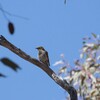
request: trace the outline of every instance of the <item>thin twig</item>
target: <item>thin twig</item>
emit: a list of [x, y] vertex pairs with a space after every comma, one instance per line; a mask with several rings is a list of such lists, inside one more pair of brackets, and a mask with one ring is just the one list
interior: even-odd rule
[[9, 49], [11, 51], [19, 56], [29, 62], [30, 62], [40, 68], [48, 74], [53, 80], [65, 90], [70, 94], [70, 96], [71, 100], [77, 100], [77, 93], [75, 89], [74, 90], [74, 86], [73, 88], [69, 83], [58, 76], [56, 74], [52, 69], [48, 67], [38, 60], [34, 58], [33, 58], [24, 52], [23, 51], [12, 44], [1, 35], [0, 36], [0, 45], [4, 47]]
[[3, 15], [5, 18], [6, 19], [9, 21], [8, 16], [7, 18], [6, 14], [10, 16], [17, 17], [25, 20], [29, 20], [30, 19], [22, 16], [21, 16], [13, 14], [3, 9], [2, 5], [0, 3], [0, 9], [3, 14]]

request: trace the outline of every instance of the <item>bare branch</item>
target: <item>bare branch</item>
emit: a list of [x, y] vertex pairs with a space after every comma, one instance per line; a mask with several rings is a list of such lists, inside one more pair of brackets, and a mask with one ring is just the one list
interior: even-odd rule
[[52, 69], [48, 67], [38, 60], [34, 58], [33, 58], [24, 52], [20, 49], [15, 46], [8, 41], [1, 35], [0, 36], [0, 45], [6, 48], [8, 48], [8, 49], [22, 58], [28, 61], [29, 62], [30, 62], [40, 68], [48, 74], [53, 80], [65, 90], [70, 94], [70, 96], [71, 100], [77, 100], [77, 92], [76, 91], [69, 83], [58, 76], [56, 74]]

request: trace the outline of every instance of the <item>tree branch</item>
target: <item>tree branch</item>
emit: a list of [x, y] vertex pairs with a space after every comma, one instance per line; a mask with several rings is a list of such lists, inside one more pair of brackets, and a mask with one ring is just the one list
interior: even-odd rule
[[8, 41], [1, 35], [0, 36], [0, 45], [4, 47], [9, 49], [11, 51], [19, 56], [29, 62], [30, 62], [40, 68], [48, 74], [53, 80], [65, 90], [70, 94], [70, 96], [71, 100], [77, 100], [77, 93], [74, 87], [72, 87], [69, 83], [58, 76], [56, 74], [52, 69], [48, 67], [44, 64], [38, 60], [34, 58], [33, 58], [24, 52], [20, 49], [15, 46]]

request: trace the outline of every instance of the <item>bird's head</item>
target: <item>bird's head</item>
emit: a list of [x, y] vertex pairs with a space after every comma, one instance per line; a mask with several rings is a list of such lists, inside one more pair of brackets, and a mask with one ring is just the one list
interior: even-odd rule
[[41, 46], [40, 46], [35, 49], [39, 50], [46, 50]]

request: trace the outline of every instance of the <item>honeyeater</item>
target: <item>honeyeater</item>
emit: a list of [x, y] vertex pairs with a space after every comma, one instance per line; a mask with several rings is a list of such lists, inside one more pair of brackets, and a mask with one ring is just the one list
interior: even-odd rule
[[47, 66], [49, 67], [50, 65], [48, 53], [42, 46], [40, 46], [36, 48], [38, 51], [38, 56], [39, 60]]

